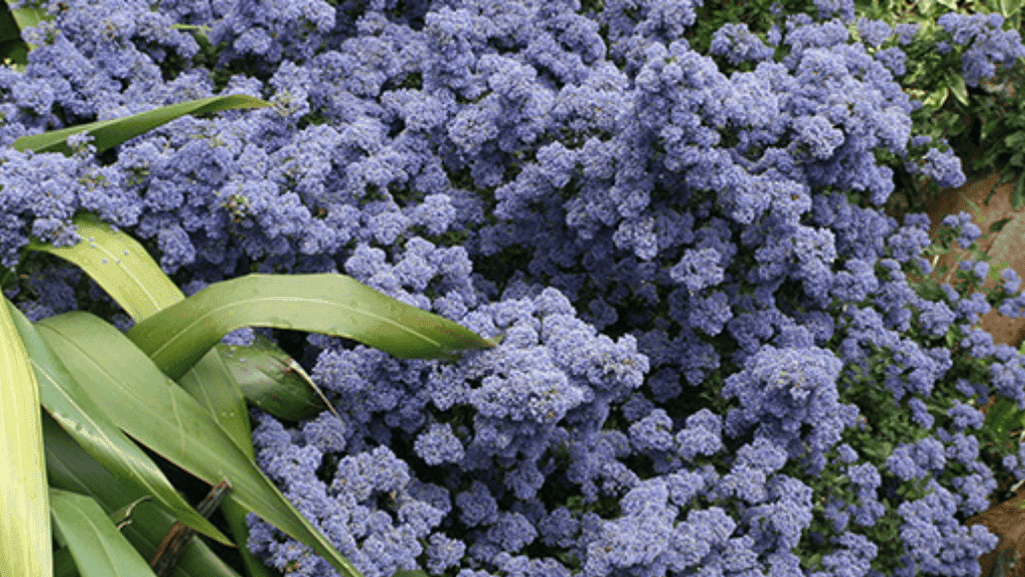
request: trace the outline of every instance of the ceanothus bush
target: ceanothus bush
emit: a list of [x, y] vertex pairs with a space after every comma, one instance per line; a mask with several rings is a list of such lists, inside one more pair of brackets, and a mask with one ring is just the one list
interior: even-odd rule
[[[342, 339], [310, 335], [297, 354], [338, 411], [290, 424], [253, 409], [258, 464], [318, 529], [368, 577], [414, 568], [455, 577], [729, 575], [978, 575], [977, 557], [994, 547], [996, 537], [963, 521], [986, 507], [999, 477], [1023, 477], [1022, 456], [997, 454], [978, 408], [993, 393], [1025, 405], [1025, 358], [973, 327], [991, 307], [1010, 317], [1025, 311], [1016, 273], [1001, 272], [1002, 289], [988, 296], [976, 291], [990, 272], [985, 263], [967, 262], [953, 286], [928, 284], [929, 219], [909, 214], [901, 225], [882, 211], [899, 168], [953, 187], [965, 181], [957, 157], [911, 122], [916, 107], [899, 82], [915, 27], [855, 19], [851, 1], [815, 1], [817, 15], [789, 14], [775, 5], [768, 35], [731, 22], [712, 34], [708, 56], [693, 51], [687, 37], [701, 3], [673, 0], [608, 1], [594, 11], [573, 0], [541, 2], [495, 0], [294, 2], [163, 0], [155, 12], [146, 3], [123, 0], [46, 2], [55, 17], [29, 33], [38, 45], [23, 72], [0, 68], [0, 186], [0, 249], [3, 267], [15, 267], [30, 234], [48, 242], [74, 243], [71, 215], [85, 209], [139, 237], [187, 292], [249, 272], [343, 272], [395, 298], [448, 317], [502, 344], [449, 362], [398, 359]], [[177, 120], [98, 156], [81, 138], [72, 157], [14, 152], [9, 146], [18, 136], [205, 96], [236, 93], [267, 99], [274, 107]], [[97, 307], [118, 314], [82, 276], [29, 258], [25, 276], [7, 292], [33, 320], [76, 308], [85, 289]], [[971, 86], [1022, 54], [1021, 40], [989, 19], [948, 14], [937, 23], [965, 52], [963, 73]], [[254, 516], [248, 547], [270, 566], [299, 575], [333, 576], [330, 565]], [[981, 233], [964, 214], [950, 216], [947, 234], [966, 247]], [[243, 344], [253, 337], [243, 330], [228, 339]]]

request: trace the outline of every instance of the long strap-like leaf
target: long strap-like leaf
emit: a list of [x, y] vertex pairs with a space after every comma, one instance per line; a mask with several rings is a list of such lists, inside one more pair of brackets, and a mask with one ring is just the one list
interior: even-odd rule
[[360, 573], [281, 493], [197, 400], [167, 378], [144, 353], [115, 328], [96, 316], [83, 312], [72, 312], [45, 319], [35, 325], [46, 343], [70, 370], [79, 376], [89, 395], [105, 408], [117, 425], [129, 435], [183, 469], [211, 484], [227, 477], [234, 487], [231, 498], [294, 538], [308, 544], [346, 577], [359, 577]]
[[161, 369], [173, 378], [179, 377], [230, 331], [246, 326], [259, 326], [308, 331], [350, 338], [402, 358], [436, 358], [471, 349], [486, 349], [495, 345], [457, 323], [387, 296], [349, 277], [337, 274], [275, 275], [252, 274], [215, 284], [185, 300], [171, 306], [135, 325], [127, 334]]
[[50, 575], [52, 570], [50, 507], [45, 470], [44, 449], [41, 430], [40, 401], [38, 387], [28, 355], [15, 327], [6, 299], [0, 303], [0, 435], [0, 461], [3, 465], [0, 483], [0, 573], [3, 577]]
[[[147, 559], [154, 552], [168, 530], [175, 522], [174, 518], [155, 505], [152, 499], [139, 500], [149, 494], [126, 481], [122, 476], [113, 474], [85, 452], [69, 434], [44, 412], [43, 427], [46, 445], [47, 471], [50, 486], [91, 497], [112, 516], [127, 503], [139, 503], [131, 509], [128, 524], [121, 527], [121, 531], [133, 546]], [[237, 573], [216, 556], [204, 540], [194, 540], [175, 572], [176, 577], [240, 577]], [[60, 554], [54, 556], [54, 577], [71, 577], [77, 573], [73, 563], [61, 573], [57, 572]]]
[[18, 151], [31, 150], [38, 152], [61, 152], [67, 155], [72, 152], [66, 143], [67, 138], [76, 134], [87, 132], [94, 137], [93, 143], [98, 153], [106, 150], [187, 114], [194, 115], [231, 109], [244, 108], [271, 107], [271, 103], [244, 94], [235, 94], [194, 100], [167, 106], [125, 117], [69, 127], [39, 134], [20, 137], [12, 145]]
[[50, 488], [50, 492], [54, 522], [67, 543], [81, 577], [155, 577], [153, 572], [142, 557], [119, 531], [114, 523], [92, 497]]
[[40, 402], [66, 430], [70, 431], [84, 449], [95, 459], [139, 491], [153, 495], [165, 510], [206, 534], [225, 544], [233, 544], [231, 540], [191, 507], [176, 491], [156, 464], [133, 441], [126, 437], [103, 409], [89, 396], [73, 374], [55, 357], [31, 324], [16, 307], [10, 306], [15, 328], [26, 348], [40, 388]]
[[148, 317], [168, 306], [184, 299], [184, 294], [162, 270], [139, 242], [124, 232], [114, 230], [96, 216], [86, 212], [80, 212], [74, 216], [73, 222], [82, 241], [72, 246], [58, 247], [32, 239], [27, 248], [52, 254], [68, 261], [82, 269], [133, 318], [137, 320]]

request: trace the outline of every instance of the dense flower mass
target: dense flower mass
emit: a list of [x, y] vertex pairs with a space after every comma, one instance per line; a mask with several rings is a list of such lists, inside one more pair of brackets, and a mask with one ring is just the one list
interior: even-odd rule
[[[855, 19], [852, 1], [816, 0], [817, 15], [773, 13], [777, 20], [767, 40], [734, 22], [713, 34], [709, 56], [694, 52], [685, 36], [702, 5], [686, 0], [607, 1], [594, 11], [573, 0], [463, 0], [392, 2], [162, 0], [156, 13], [142, 0], [46, 2], [53, 19], [30, 32], [37, 45], [24, 71], [1, 68], [0, 251], [5, 268], [17, 265], [29, 236], [64, 245], [77, 241], [70, 216], [85, 209], [143, 239], [178, 284], [192, 289], [250, 272], [343, 272], [395, 298], [448, 317], [501, 345], [451, 362], [399, 359], [344, 340], [311, 334], [301, 357], [338, 412], [291, 424], [254, 409], [257, 463], [304, 515], [368, 577], [414, 568], [459, 577], [730, 575], [978, 575], [977, 556], [994, 548], [996, 537], [963, 521], [986, 507], [998, 473], [1025, 474], [1018, 460], [986, 449], [981, 406], [993, 393], [1025, 405], [1025, 358], [972, 327], [991, 306], [1012, 317], [1025, 310], [1018, 275], [1002, 273], [1003, 293], [992, 303], [976, 292], [989, 273], [985, 263], [968, 262], [957, 283], [927, 290], [910, 278], [928, 276], [929, 219], [911, 214], [900, 224], [879, 209], [894, 190], [894, 170], [920, 171], [947, 187], [964, 182], [957, 157], [918, 133], [910, 118], [916, 106], [898, 83], [915, 28]], [[19, 153], [9, 146], [18, 136], [217, 94], [246, 94], [270, 100], [274, 107], [182, 118], [97, 156], [80, 138], [72, 155]], [[1017, 36], [1001, 33], [995, 20], [948, 14], [938, 24], [963, 48], [968, 85], [1025, 53]], [[82, 275], [27, 261], [24, 281], [7, 291], [33, 320], [75, 308]], [[336, 574], [324, 560], [254, 516], [248, 547], [273, 568], [316, 577]], [[981, 233], [964, 214], [943, 222], [965, 246]]]
[[994, 76], [997, 63], [1009, 69], [1018, 58], [1025, 57], [1025, 48], [1022, 48], [1020, 33], [1016, 30], [1002, 31], [1004, 18], [998, 13], [965, 15], [952, 12], [941, 16], [936, 23], [950, 34], [955, 44], [969, 47], [962, 56], [962, 72], [967, 86], [978, 86], [981, 79]]

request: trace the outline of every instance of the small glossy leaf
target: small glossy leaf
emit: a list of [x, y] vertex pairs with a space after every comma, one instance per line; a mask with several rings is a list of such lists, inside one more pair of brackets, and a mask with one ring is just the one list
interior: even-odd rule
[[0, 434], [0, 462], [4, 471], [0, 480], [0, 576], [32, 576], [52, 574], [52, 551], [49, 496], [47, 486], [39, 391], [28, 353], [16, 329], [7, 301], [0, 302]]
[[147, 562], [128, 541], [98, 504], [90, 497], [51, 488], [50, 493], [51, 509], [56, 529], [66, 541], [81, 577], [132, 577], [155, 576]]
[[350, 338], [402, 358], [432, 358], [449, 356], [454, 352], [494, 347], [493, 343], [452, 321], [389, 297], [347, 276], [335, 274], [281, 275], [252, 274], [216, 283], [183, 301], [169, 307], [137, 324], [126, 335], [152, 358], [158, 367], [173, 378], [178, 378], [229, 332], [246, 326], [258, 326], [300, 330]]
[[959, 102], [963, 105], [968, 106], [968, 94], [966, 82], [962, 74], [958, 74], [947, 75], [947, 81], [951, 91]]
[[1025, 416], [1025, 411], [1018, 410], [1015, 402], [1001, 396], [987, 412], [984, 425], [988, 429], [994, 431], [999, 438], [1007, 438], [1011, 430], [1021, 425]]
[[37, 329], [48, 345], [80, 379], [90, 395], [107, 410], [119, 427], [140, 442], [181, 468], [212, 485], [226, 476], [234, 487], [231, 498], [292, 537], [306, 544], [331, 563], [344, 576], [355, 577], [361, 574], [333, 545], [306, 520], [244, 453], [199, 402], [163, 374], [144, 353], [115, 328], [92, 314], [78, 311], [47, 318], [37, 323]]
[[989, 228], [989, 232], [998, 232], [1002, 230], [1006, 224], [1012, 221], [1012, 218], [1004, 218], [1006, 219], [1001, 219], [991, 224]]
[[1025, 131], [1017, 131], [1010, 134], [1004, 138], [1004, 143], [1006, 147], [1014, 149], [1025, 146]]
[[947, 86], [944, 86], [927, 95], [923, 101], [923, 105], [928, 108], [934, 110], [939, 110], [946, 101], [950, 90]]
[[82, 240], [78, 244], [66, 247], [58, 247], [33, 239], [27, 247], [31, 250], [43, 251], [64, 259], [82, 269], [136, 321], [149, 316], [168, 306], [184, 299], [184, 294], [163, 271], [141, 244], [125, 233], [112, 230], [111, 226], [90, 213], [80, 212], [72, 219]]
[[92, 143], [98, 153], [104, 151], [187, 114], [195, 115], [225, 110], [243, 108], [269, 107], [273, 104], [244, 94], [234, 94], [194, 100], [166, 106], [149, 111], [125, 117], [80, 125], [33, 135], [23, 136], [14, 141], [12, 146], [19, 151], [32, 150], [36, 152], [60, 152], [70, 156], [72, 152], [66, 143], [67, 137], [85, 132], [95, 137]]
[[921, 297], [930, 300], [936, 300], [943, 297], [944, 294], [939, 284], [934, 280], [930, 278], [926, 278], [921, 282], [913, 285], [915, 292]]
[[11, 41], [3, 44], [0, 48], [0, 56], [5, 61], [9, 61], [11, 68], [20, 72], [24, 72], [24, 68], [27, 64], [27, 46], [24, 42], [18, 41]]
[[987, 277], [997, 282], [998, 285], [1001, 284], [1002, 280], [1000, 276], [1003, 271], [1009, 267], [1009, 263], [1005, 262], [1000, 262], [991, 266], [987, 274]]

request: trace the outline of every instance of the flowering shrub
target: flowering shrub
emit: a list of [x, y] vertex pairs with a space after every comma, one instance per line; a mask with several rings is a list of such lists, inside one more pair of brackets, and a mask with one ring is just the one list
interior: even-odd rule
[[[154, 13], [145, 2], [99, 0], [50, 4], [54, 20], [38, 26], [25, 72], [2, 70], [0, 144], [46, 129], [216, 94], [247, 94], [272, 101], [274, 108], [180, 119], [97, 157], [82, 142], [73, 158], [3, 149], [2, 265], [27, 272], [7, 289], [32, 320], [77, 307], [78, 275], [18, 256], [29, 234], [60, 243], [74, 237], [68, 219], [86, 209], [146, 240], [179, 285], [196, 287], [249, 272], [344, 272], [391, 296], [450, 318], [487, 338], [505, 334], [500, 346], [450, 362], [396, 359], [337, 338], [309, 336], [304, 359], [340, 414], [289, 424], [255, 410], [257, 462], [303, 513], [368, 577], [417, 567], [457, 577], [706, 574], [751, 575], [978, 575], [977, 556], [994, 548], [996, 536], [963, 521], [986, 507], [999, 478], [1021, 478], [1021, 465], [999, 453], [978, 409], [993, 393], [1025, 405], [1025, 357], [973, 327], [992, 306], [1013, 317], [1025, 308], [1013, 270], [994, 294], [975, 292], [989, 272], [985, 263], [967, 263], [956, 285], [929, 292], [907, 278], [927, 276], [928, 218], [911, 214], [900, 224], [879, 210], [894, 190], [894, 169], [923, 173], [944, 188], [965, 182], [958, 159], [911, 120], [917, 106], [894, 77], [905, 64], [899, 43], [870, 56], [892, 33], [877, 23], [858, 21], [859, 42], [849, 35], [855, 8], [848, 2], [820, 2], [816, 14], [783, 14], [768, 46], [741, 24], [723, 25], [710, 40], [709, 57], [693, 51], [685, 36], [698, 6], [678, 1], [609, 2], [587, 14], [576, 1], [325, 2], [163, 1]], [[327, 563], [253, 516], [249, 546], [270, 566], [300, 575], [332, 575]], [[966, 83], [1023, 54], [1014, 37], [965, 61]], [[979, 231], [964, 219], [948, 221], [963, 244], [977, 239]], [[939, 23], [963, 28], [958, 15]]]

